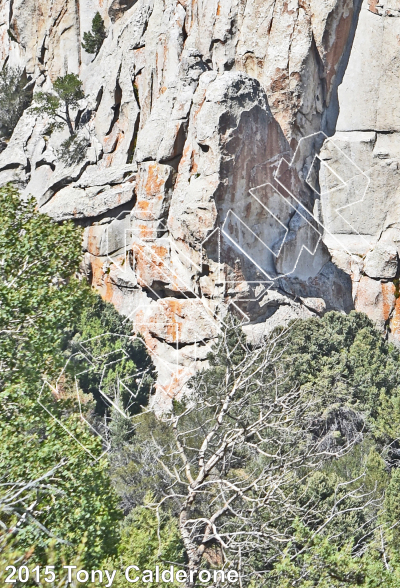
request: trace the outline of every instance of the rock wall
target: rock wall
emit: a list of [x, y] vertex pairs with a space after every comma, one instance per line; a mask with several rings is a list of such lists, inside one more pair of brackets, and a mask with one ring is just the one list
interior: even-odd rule
[[[322, 167], [320, 172], [321, 188], [325, 193], [321, 198], [322, 212], [326, 230], [324, 239], [337, 266], [342, 268], [352, 279], [352, 294], [356, 310], [366, 312], [387, 335], [389, 339], [397, 343], [400, 339], [400, 313], [398, 259], [400, 240], [400, 106], [396, 97], [400, 71], [400, 2], [393, 0], [378, 2], [364, 0], [361, 10], [349, 61], [338, 94], [340, 109], [335, 133], [330, 141], [326, 142], [321, 152]], [[333, 179], [331, 170], [340, 177]]]
[[[0, 0], [1, 62], [22, 66], [38, 90], [51, 90], [55, 78], [73, 71], [82, 79], [86, 97], [75, 114], [80, 130], [91, 142], [84, 159], [72, 167], [59, 161], [57, 149], [67, 135], [65, 130], [47, 134], [48, 120], [25, 112], [0, 158], [0, 182], [14, 181], [20, 185], [23, 197], [33, 193], [41, 210], [59, 221], [72, 218], [85, 227], [83, 269], [96, 288], [142, 332], [159, 368], [158, 404], [162, 405], [181, 390], [189, 376], [202, 364], [228, 310], [243, 318], [250, 337], [296, 317], [320, 315], [327, 310], [365, 310], [393, 339], [399, 339], [398, 268], [397, 184], [400, 120], [393, 90], [398, 78], [400, 3], [350, 0], [19, 0]], [[87, 54], [80, 44], [95, 12], [101, 12], [108, 34], [97, 57]]]

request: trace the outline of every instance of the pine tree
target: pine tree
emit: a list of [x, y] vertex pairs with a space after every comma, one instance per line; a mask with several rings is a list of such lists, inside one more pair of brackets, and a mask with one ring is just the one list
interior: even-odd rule
[[85, 32], [83, 36], [84, 40], [82, 44], [83, 47], [88, 53], [97, 55], [101, 47], [106, 36], [106, 32], [104, 22], [99, 12], [97, 12], [94, 17], [92, 21], [92, 30], [88, 32]]
[[55, 92], [39, 92], [35, 94], [34, 99], [35, 104], [31, 109], [32, 113], [42, 115], [47, 115], [52, 121], [52, 125], [54, 129], [58, 128], [60, 129], [67, 125], [71, 137], [75, 136], [75, 131], [71, 116], [71, 109], [77, 108], [80, 100], [85, 97], [82, 87], [82, 83], [76, 74], [70, 73], [56, 79], [53, 85]]
[[73, 111], [78, 109], [79, 105], [79, 101], [85, 97], [82, 87], [82, 83], [76, 74], [70, 73], [56, 79], [53, 85], [53, 92], [37, 92], [34, 96], [34, 105], [30, 109], [33, 114], [46, 115], [51, 121], [46, 133], [50, 133], [54, 130], [58, 129], [60, 130], [67, 126], [69, 133], [69, 137], [62, 142], [57, 152], [58, 157], [65, 165], [69, 166], [77, 164], [84, 159], [88, 148], [90, 144], [90, 139], [86, 136], [78, 135], [78, 130], [77, 119], [73, 115]]

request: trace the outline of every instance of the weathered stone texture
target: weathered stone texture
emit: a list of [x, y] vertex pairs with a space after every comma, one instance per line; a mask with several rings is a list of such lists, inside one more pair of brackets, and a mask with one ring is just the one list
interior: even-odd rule
[[[359, 16], [359, 0], [136, 0], [0, 0], [0, 60], [24, 67], [38, 90], [50, 90], [56, 77], [72, 71], [81, 75], [86, 95], [80, 106], [81, 131], [91, 141], [85, 158], [72, 168], [59, 162], [57, 151], [66, 131], [46, 135], [47, 121], [25, 112], [0, 159], [0, 182], [17, 181], [25, 195], [34, 194], [42, 210], [58, 220], [75, 218], [85, 225], [83, 268], [101, 294], [132, 320], [134, 328], [142, 332], [159, 369], [159, 405], [181, 391], [188, 377], [202, 364], [227, 310], [232, 308], [261, 332], [298, 316], [320, 315], [331, 308], [347, 312], [355, 306], [368, 312], [383, 328], [400, 315], [390, 293], [397, 270], [399, 187], [398, 107], [393, 99], [393, 85], [397, 83], [398, 11], [392, 2], [373, 8], [366, 1]], [[97, 10], [107, 26], [107, 36], [97, 57], [86, 54], [80, 43]], [[316, 167], [313, 159], [323, 142], [317, 133], [336, 124], [337, 95], [339, 89], [338, 134], [323, 147]], [[380, 58], [384, 59], [389, 75], [386, 80]]]
[[396, 1], [373, 2], [364, 0], [360, 13], [348, 65], [338, 93], [340, 109], [336, 134], [323, 146], [321, 154], [322, 164], [320, 174], [322, 212], [326, 231], [324, 239], [334, 259], [343, 259], [343, 249], [347, 249], [349, 273], [352, 277], [356, 309], [367, 313], [388, 336], [396, 342], [400, 341], [397, 304], [394, 294], [399, 273], [398, 256], [400, 249], [400, 127], [400, 110], [396, 97], [399, 79], [400, 4]]

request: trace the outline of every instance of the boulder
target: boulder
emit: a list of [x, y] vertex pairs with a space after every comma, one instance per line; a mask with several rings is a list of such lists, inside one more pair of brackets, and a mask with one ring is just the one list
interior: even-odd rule
[[366, 255], [364, 265], [364, 271], [366, 275], [372, 278], [391, 279], [396, 277], [398, 270], [398, 254], [397, 249], [393, 244], [379, 242], [375, 248]]

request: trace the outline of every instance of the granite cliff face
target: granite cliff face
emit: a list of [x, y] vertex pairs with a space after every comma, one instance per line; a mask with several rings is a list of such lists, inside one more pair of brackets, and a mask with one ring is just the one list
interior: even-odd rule
[[[67, 135], [62, 130], [46, 136], [47, 120], [25, 112], [0, 158], [0, 182], [17, 181], [24, 195], [34, 194], [41, 210], [58, 220], [73, 218], [85, 227], [83, 269], [96, 288], [142, 332], [159, 370], [158, 401], [161, 405], [181, 390], [188, 376], [203, 362], [226, 314], [230, 309], [250, 324], [244, 327], [250, 337], [292, 318], [320, 315], [330, 308], [346, 312], [354, 308], [367, 312], [392, 339], [400, 342], [400, 306], [398, 290], [399, 213], [400, 107], [396, 99], [400, 65], [400, 0], [311, 0], [0, 0], [1, 62], [22, 66], [35, 84], [35, 91], [51, 89], [55, 78], [66, 73], [80, 74], [86, 95], [75, 117], [90, 143], [85, 159], [70, 168], [57, 159], [57, 148]], [[97, 10], [106, 22], [107, 36], [97, 57], [87, 54], [80, 44]]]

